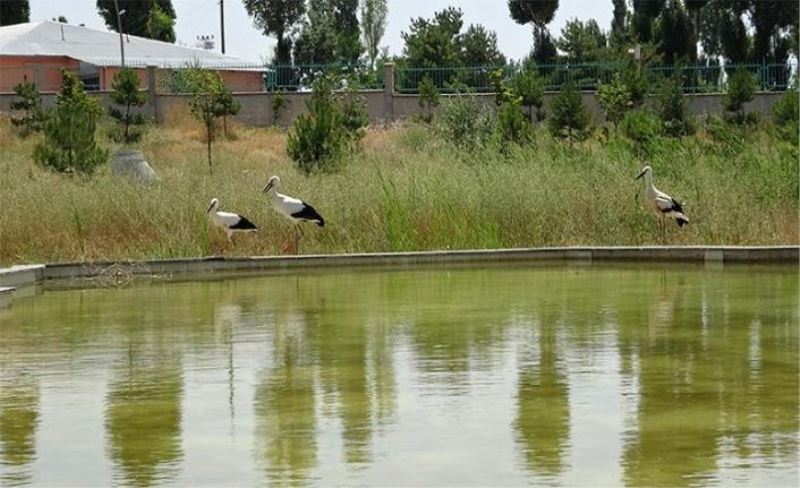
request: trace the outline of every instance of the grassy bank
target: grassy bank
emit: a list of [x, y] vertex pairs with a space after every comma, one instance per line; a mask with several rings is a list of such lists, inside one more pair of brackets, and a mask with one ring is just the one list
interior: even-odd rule
[[[31, 156], [35, 138], [19, 140], [5, 121], [0, 124], [0, 186], [4, 208], [0, 215], [0, 263], [195, 256], [218, 253], [224, 239], [208, 232], [205, 211], [210, 197], [220, 197], [222, 208], [243, 213], [261, 227], [259, 235], [239, 237], [231, 255], [278, 255], [290, 235], [290, 225], [271, 210], [260, 191], [270, 174], [280, 174], [285, 192], [307, 199], [326, 217], [328, 227], [305, 226], [302, 253], [391, 251], [565, 245], [639, 245], [660, 243], [656, 220], [642, 208], [643, 182], [632, 180], [644, 163], [637, 150], [625, 139], [599, 137], [570, 146], [539, 131], [532, 146], [501, 153], [493, 149], [467, 155], [439, 140], [429, 128], [412, 125], [368, 132], [362, 153], [353, 156], [340, 173], [304, 177], [293, 168], [285, 153], [285, 132], [237, 127], [238, 139], [214, 145], [214, 177], [208, 175], [200, 127], [160, 127], [149, 131], [140, 147], [162, 180], [158, 185], [142, 186], [115, 180], [107, 166], [90, 180], [50, 173], [35, 164]], [[654, 168], [656, 185], [684, 202], [692, 224], [682, 230], [670, 225], [668, 242], [676, 245], [709, 244], [798, 244], [798, 148], [772, 137], [767, 130], [715, 137], [705, 133], [682, 139], [661, 139], [650, 145], [647, 158]]]

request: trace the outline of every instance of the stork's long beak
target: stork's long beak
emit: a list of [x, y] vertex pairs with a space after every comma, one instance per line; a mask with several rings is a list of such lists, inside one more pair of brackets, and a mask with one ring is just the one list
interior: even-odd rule
[[266, 193], [272, 188], [273, 184], [271, 181], [267, 183], [263, 190], [264, 193]]
[[209, 207], [208, 206], [207, 213], [209, 213], [211, 211], [214, 206], [213, 202]]
[[641, 171], [635, 179], [637, 180], [641, 178], [646, 172], [646, 170], [642, 170], [644, 171]]

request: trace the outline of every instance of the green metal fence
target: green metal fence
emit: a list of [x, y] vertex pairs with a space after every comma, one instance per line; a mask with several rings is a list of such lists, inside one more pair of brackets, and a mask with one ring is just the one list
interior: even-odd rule
[[[641, 68], [654, 87], [662, 78], [675, 76], [680, 79], [686, 93], [703, 93], [724, 91], [727, 78], [737, 69], [745, 69], [755, 76], [759, 91], [779, 91], [787, 89], [796, 75], [790, 66], [782, 64], [749, 64], [730, 66], [647, 66]], [[419, 85], [427, 76], [441, 92], [448, 93], [467, 90], [479, 93], [492, 91], [491, 72], [501, 70], [504, 78], [508, 78], [522, 68], [518, 66], [482, 66], [478, 67], [424, 68], [398, 68], [395, 73], [395, 90], [400, 93], [417, 93]], [[615, 75], [625, 68], [624, 63], [586, 63], [578, 64], [538, 65], [534, 68], [543, 80], [547, 91], [558, 91], [568, 83], [574, 83], [579, 90], [594, 91], [600, 85], [611, 81]]]
[[332, 64], [324, 65], [315, 64], [311, 65], [267, 65], [265, 73], [265, 84], [268, 91], [298, 91], [309, 90], [313, 84], [314, 80], [324, 73], [339, 78], [342, 84], [353, 84], [356, 89], [384, 89], [383, 70], [371, 70], [363, 66], [356, 66]]

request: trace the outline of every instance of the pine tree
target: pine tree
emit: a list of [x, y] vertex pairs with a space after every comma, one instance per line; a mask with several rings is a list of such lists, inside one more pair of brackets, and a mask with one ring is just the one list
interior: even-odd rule
[[99, 104], [85, 93], [81, 83], [74, 74], [62, 68], [62, 88], [56, 100], [56, 107], [48, 114], [44, 127], [44, 141], [34, 148], [34, 159], [44, 166], [59, 172], [76, 172], [90, 174], [100, 165], [106, 162], [108, 155], [107, 151], [98, 147], [95, 140], [96, 123], [102, 112]]
[[121, 131], [119, 139], [126, 143], [136, 142], [140, 137], [141, 133], [130, 128], [144, 124], [145, 120], [142, 114], [131, 114], [131, 108], [144, 105], [147, 99], [146, 94], [140, 90], [140, 81], [135, 71], [129, 68], [125, 68], [118, 72], [114, 77], [112, 84], [112, 91], [110, 97], [113, 102], [126, 108], [124, 112], [113, 107], [109, 109], [109, 114], [118, 121]]
[[11, 121], [13, 125], [20, 128], [20, 134], [24, 137], [33, 133], [41, 130], [44, 120], [44, 113], [42, 107], [41, 96], [35, 84], [25, 80], [14, 87], [14, 91], [19, 98], [14, 100], [9, 104], [12, 111]]

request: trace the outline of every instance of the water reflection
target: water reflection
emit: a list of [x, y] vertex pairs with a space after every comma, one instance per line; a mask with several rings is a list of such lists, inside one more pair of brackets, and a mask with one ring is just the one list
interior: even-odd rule
[[553, 317], [547, 316], [538, 329], [538, 350], [535, 358], [523, 358], [519, 372], [516, 399], [517, 415], [514, 424], [517, 443], [524, 458], [525, 466], [534, 473], [546, 479], [555, 477], [561, 473], [565, 466], [565, 458], [569, 440], [570, 418], [569, 391], [568, 381], [563, 356], [559, 354], [557, 334], [558, 327]]
[[182, 369], [179, 359], [162, 350], [145, 351], [131, 344], [128, 355], [123, 362], [114, 368], [106, 399], [105, 423], [109, 456], [120, 470], [116, 475], [123, 485], [142, 486], [151, 486], [174, 478], [183, 455], [181, 445], [181, 401], [183, 389]]
[[0, 454], [0, 468], [0, 484], [7, 486], [20, 486], [28, 484], [31, 480], [32, 473], [29, 465], [35, 460], [36, 454], [35, 436], [40, 419], [40, 394], [38, 382], [29, 375], [21, 373], [14, 379], [0, 383]]
[[[222, 484], [235, 478], [244, 484], [307, 485], [385, 485], [398, 483], [412, 464], [418, 476], [408, 484], [463, 484], [486, 479], [509, 485], [532, 483], [592, 484], [597, 469], [608, 471], [607, 481], [630, 485], [689, 486], [732, 482], [797, 484], [799, 400], [797, 274], [785, 272], [711, 272], [681, 269], [530, 269], [526, 268], [305, 275], [163, 285], [72, 294], [48, 293], [0, 317], [0, 360], [5, 361], [0, 384], [0, 475], [4, 484], [35, 484], [37, 470], [57, 470], [59, 446], [35, 445], [40, 431], [60, 430], [61, 390], [71, 388], [101, 400], [104, 419], [73, 417], [86, 422], [85, 430], [104, 429], [106, 459], [85, 459], [86, 463], [110, 462], [114, 479], [86, 479], [73, 472], [76, 484], [173, 485]], [[586, 396], [591, 381], [614, 387]], [[219, 478], [192, 478], [199, 471]]]

